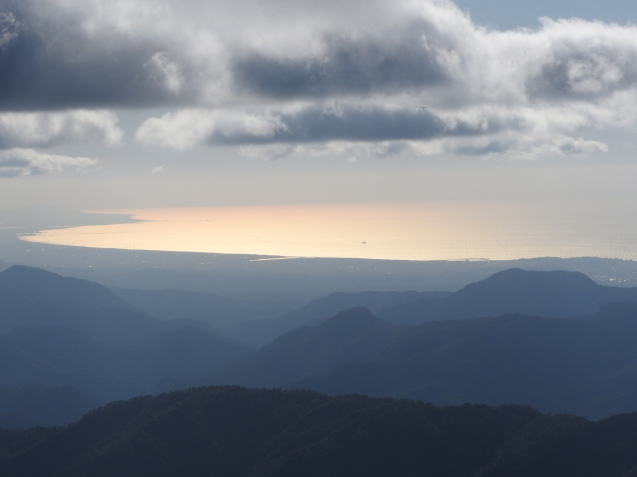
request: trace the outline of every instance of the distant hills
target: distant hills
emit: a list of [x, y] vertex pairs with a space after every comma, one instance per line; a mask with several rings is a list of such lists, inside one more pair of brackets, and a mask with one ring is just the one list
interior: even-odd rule
[[533, 317], [520, 314], [470, 320], [453, 320], [429, 322], [419, 326], [395, 325], [385, 323], [363, 308], [347, 310], [315, 327], [304, 327], [281, 336], [255, 353], [225, 366], [208, 377], [187, 381], [163, 381], [157, 391], [207, 384], [236, 384], [251, 387], [279, 387], [316, 390], [334, 395], [350, 393], [416, 399], [440, 405], [454, 405], [469, 402], [495, 405], [506, 403], [528, 404], [544, 412], [566, 412], [597, 419], [623, 412], [637, 412], [637, 306], [587, 318], [555, 318]]
[[57, 274], [36, 268], [15, 265], [0, 273], [0, 290], [16, 293], [29, 300], [38, 301], [46, 300], [54, 303], [69, 312], [82, 313], [103, 308], [132, 308], [129, 304], [101, 285], [85, 280], [63, 277]]
[[[599, 286], [580, 273], [508, 270], [452, 293], [385, 292], [335, 293], [311, 302], [287, 315], [231, 325], [242, 314], [241, 301], [177, 290], [144, 291], [110, 290], [98, 284], [27, 267], [14, 266], [0, 274], [0, 424], [25, 426], [29, 423], [65, 424], [96, 405], [141, 394], [213, 384], [310, 389], [330, 394], [355, 393], [425, 400], [439, 405], [454, 405], [466, 402], [491, 404], [529, 404], [543, 412], [567, 412], [595, 419], [637, 410], [637, 295], [635, 289]], [[221, 324], [237, 333], [228, 338], [213, 325]], [[241, 343], [269, 340], [258, 350]], [[45, 403], [58, 402], [59, 413]], [[162, 319], [147, 313], [153, 309]]]
[[152, 316], [165, 320], [170, 320], [182, 318], [188, 318], [206, 323], [224, 332], [230, 330], [240, 322], [253, 320], [267, 316], [268, 311], [259, 309], [258, 305], [246, 300], [245, 301], [227, 298], [210, 293], [204, 293], [172, 289], [148, 290], [113, 288], [112, 291], [119, 297], [136, 308]]
[[417, 324], [432, 320], [463, 319], [518, 313], [540, 316], [563, 317], [592, 314], [605, 304], [615, 302], [637, 302], [637, 288], [622, 288], [598, 285], [585, 275], [578, 272], [554, 271], [530, 271], [519, 269], [509, 269], [495, 274], [484, 280], [470, 284], [447, 297], [434, 300], [426, 298], [381, 310], [377, 316], [388, 322], [403, 324]]
[[76, 423], [60, 430], [40, 428], [27, 431], [0, 430], [0, 473], [4, 476], [137, 476], [142, 475], [165, 476], [339, 476], [352, 475], [379, 476], [398, 475], [403, 476], [568, 477], [631, 476], [637, 472], [637, 415], [622, 415], [594, 423], [569, 415], [546, 416], [528, 407], [468, 405], [440, 408], [417, 402], [349, 395], [334, 398], [307, 391], [251, 390], [235, 387], [212, 387], [138, 398], [110, 404], [88, 414]]
[[344, 311], [315, 327], [306, 326], [280, 336], [257, 352], [231, 365], [224, 375], [218, 379], [225, 384], [239, 384], [254, 387], [275, 387], [286, 386], [308, 377], [325, 374], [345, 364], [368, 361], [373, 359], [400, 334], [400, 330], [395, 326], [383, 322], [364, 307], [360, 307]]
[[[101, 285], [83, 280], [63, 277], [43, 270], [27, 267], [13, 266], [0, 274], [0, 329], [4, 334], [0, 335], [0, 425], [4, 419], [16, 423], [64, 424], [79, 417], [89, 409], [109, 401], [148, 393], [159, 379], [167, 377], [192, 378], [215, 369], [219, 363], [239, 358], [251, 352], [248, 348], [236, 344], [207, 329], [208, 325], [191, 320], [164, 321], [142, 313]], [[57, 402], [57, 411], [46, 403]]]
[[450, 296], [451, 292], [418, 292], [414, 291], [400, 292], [371, 292], [351, 293], [337, 292], [311, 302], [286, 315], [267, 319], [244, 321], [227, 330], [228, 335], [247, 342], [262, 345], [287, 332], [306, 324], [315, 325], [343, 310], [356, 307], [365, 307], [374, 313], [386, 308], [390, 308], [418, 301], [433, 301]]

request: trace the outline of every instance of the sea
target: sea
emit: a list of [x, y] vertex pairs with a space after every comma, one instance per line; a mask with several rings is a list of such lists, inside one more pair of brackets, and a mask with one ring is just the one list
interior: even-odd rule
[[277, 259], [300, 257], [326, 257], [405, 260], [503, 260], [540, 257], [581, 257], [588, 256], [637, 260], [637, 202], [628, 200], [555, 199], [551, 200], [500, 200], [379, 203], [273, 205], [130, 209], [86, 211], [91, 213], [128, 214], [139, 222], [45, 230], [20, 238], [32, 242], [85, 247], [262, 255]]

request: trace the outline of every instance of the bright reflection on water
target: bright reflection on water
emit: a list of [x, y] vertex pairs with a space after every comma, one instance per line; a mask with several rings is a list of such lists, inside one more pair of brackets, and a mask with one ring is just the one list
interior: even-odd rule
[[308, 205], [112, 210], [99, 212], [126, 213], [146, 222], [49, 230], [23, 239], [35, 242], [90, 247], [316, 257], [338, 257], [419, 260], [482, 258], [497, 259], [510, 259], [546, 256], [564, 257], [591, 256], [631, 259], [637, 259], [637, 206], [631, 202], [613, 204], [563, 200], [559, 201], [498, 201]]

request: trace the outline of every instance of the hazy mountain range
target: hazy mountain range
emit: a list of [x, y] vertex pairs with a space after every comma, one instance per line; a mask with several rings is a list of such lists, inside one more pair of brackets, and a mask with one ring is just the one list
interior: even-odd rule
[[[0, 274], [0, 415], [8, 423], [63, 424], [79, 417], [84, 411], [112, 400], [202, 384], [236, 384], [261, 387], [308, 388], [332, 394], [349, 393], [414, 398], [439, 404], [484, 403], [529, 404], [544, 412], [568, 412], [596, 419], [637, 409], [637, 353], [632, 349], [637, 333], [637, 289], [599, 286], [579, 272], [532, 272], [515, 269], [503, 272], [454, 292], [401, 292], [334, 293], [280, 317], [233, 323], [226, 313], [241, 317], [242, 301], [176, 290], [143, 291], [119, 289], [112, 291], [96, 283], [62, 276], [39, 269], [14, 265]], [[42, 415], [50, 393], [66, 411]], [[241, 343], [265, 344], [258, 349]]]

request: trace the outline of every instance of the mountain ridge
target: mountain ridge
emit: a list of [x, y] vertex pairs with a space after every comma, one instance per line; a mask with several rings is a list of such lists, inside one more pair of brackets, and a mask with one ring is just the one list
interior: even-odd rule
[[637, 470], [637, 414], [623, 415], [595, 423], [569, 415], [544, 415], [527, 406], [501, 406], [467, 405], [441, 408], [419, 402], [350, 395], [331, 397], [310, 391], [250, 390], [234, 386], [200, 388], [112, 403], [90, 412], [78, 422], [61, 429], [35, 429], [28, 431], [0, 431], [0, 472], [7, 477], [28, 475], [32, 477], [55, 475], [62, 477], [91, 475], [120, 476], [154, 475], [158, 476], [203, 475], [270, 477], [288, 475], [320, 476], [327, 475], [407, 476], [428, 475], [499, 477], [514, 475], [521, 477], [598, 477], [602, 475], [633, 475]]
[[615, 302], [637, 302], [637, 288], [622, 288], [599, 285], [580, 272], [559, 271], [533, 271], [518, 269], [509, 269], [494, 274], [483, 280], [468, 285], [447, 297], [435, 301], [424, 299], [381, 310], [377, 315], [383, 320], [398, 324], [419, 324], [426, 321], [450, 319], [466, 319], [515, 313], [522, 313], [539, 316], [563, 317], [592, 314], [605, 304]]

